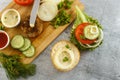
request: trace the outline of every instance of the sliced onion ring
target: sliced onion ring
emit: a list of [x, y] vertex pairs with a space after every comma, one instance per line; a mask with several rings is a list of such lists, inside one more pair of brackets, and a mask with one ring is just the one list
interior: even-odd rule
[[57, 15], [58, 11], [57, 5], [53, 2], [48, 0], [48, 1], [45, 2], [41, 4], [38, 10], [38, 16], [41, 20], [46, 21], [50, 21]]

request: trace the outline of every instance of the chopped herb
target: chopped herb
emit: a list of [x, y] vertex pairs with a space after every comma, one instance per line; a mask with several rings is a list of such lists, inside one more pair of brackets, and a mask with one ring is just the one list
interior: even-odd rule
[[58, 5], [58, 9], [59, 9], [63, 8], [64, 4], [64, 2], [62, 0]]
[[64, 46], [69, 49], [70, 48], [69, 45]]
[[61, 1], [58, 5], [58, 9], [62, 9], [62, 8], [66, 9], [70, 9], [73, 2], [74, 1], [67, 0], [63, 0], [65, 1]]
[[3, 54], [5, 53], [0, 53], [0, 61], [2, 64], [2, 65], [6, 72], [7, 76], [9, 79], [10, 80], [15, 80], [20, 77], [28, 78], [26, 77], [31, 76], [35, 74], [36, 70], [36, 65], [34, 64], [24, 64], [21, 62], [20, 61], [20, 56], [16, 55], [10, 56]]
[[15, 17], [18, 18], [18, 16]]
[[64, 57], [63, 62], [67, 62], [69, 60], [68, 57]]
[[68, 23], [70, 23], [70, 21], [71, 15], [69, 14], [64, 10], [60, 10], [57, 16], [51, 21], [51, 26], [52, 24], [55, 28], [59, 28], [57, 27], [62, 26]]
[[0, 28], [0, 30], [4, 30], [5, 27], [1, 25]]
[[0, 21], [0, 30], [4, 30], [5, 27], [3, 26], [1, 20]]
[[69, 45], [65, 45], [66, 48], [71, 50], [71, 49]]
[[71, 15], [66, 12], [66, 9], [70, 9], [73, 2], [74, 1], [67, 0], [63, 0], [65, 1], [61, 1], [58, 5], [58, 6], [59, 11], [56, 17], [51, 21], [51, 25], [55, 27], [55, 28], [59, 28], [57, 27], [62, 26], [68, 23], [70, 23]]
[[4, 18], [7, 19], [7, 17]]
[[68, 0], [64, 0], [65, 6], [64, 5], [65, 9], [67, 9], [71, 8], [71, 6], [73, 2], [73, 1]]
[[85, 36], [81, 35], [80, 36], [81, 39], [86, 39]]

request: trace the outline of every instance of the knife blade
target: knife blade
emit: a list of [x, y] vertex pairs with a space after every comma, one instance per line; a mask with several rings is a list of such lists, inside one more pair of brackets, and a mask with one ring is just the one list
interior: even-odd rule
[[30, 24], [29, 22], [30, 27], [34, 27], [37, 15], [38, 7], [39, 9], [40, 0], [34, 0], [34, 2], [32, 10], [30, 16]]

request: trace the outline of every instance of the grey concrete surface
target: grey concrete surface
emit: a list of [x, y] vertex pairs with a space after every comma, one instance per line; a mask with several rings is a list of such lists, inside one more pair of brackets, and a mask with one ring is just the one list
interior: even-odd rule
[[[104, 30], [104, 41], [102, 45], [100, 47], [93, 51], [81, 51], [81, 58], [79, 63], [78, 66], [71, 71], [69, 72], [60, 72], [55, 69], [51, 62], [50, 55], [51, 49], [54, 44], [60, 40], [69, 40], [71, 26], [70, 26], [55, 40], [43, 51], [41, 55], [37, 57], [37, 59], [33, 61], [37, 66], [37, 72], [35, 76], [30, 77], [27, 79], [17, 79], [20, 80], [120, 80], [120, 0], [81, 0], [85, 6], [85, 12], [90, 15], [98, 19], [103, 26]], [[0, 0], [0, 10], [1, 10], [12, 0]], [[3, 70], [0, 67], [0, 80], [7, 80], [7, 79]]]

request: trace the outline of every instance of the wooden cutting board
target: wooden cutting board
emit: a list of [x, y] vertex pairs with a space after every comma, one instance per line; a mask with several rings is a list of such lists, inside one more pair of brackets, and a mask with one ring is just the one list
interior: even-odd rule
[[[35, 47], [36, 51], [35, 55], [31, 58], [27, 58], [23, 56], [22, 62], [27, 64], [28, 63], [32, 62], [48, 45], [56, 38], [61, 34], [59, 33], [61, 33], [68, 27], [70, 23], [63, 26], [60, 26], [60, 27], [56, 29], [52, 26], [51, 25], [47, 25], [47, 22], [44, 22], [44, 30], [38, 37], [34, 38], [31, 39], [32, 43]], [[7, 9], [14, 9], [18, 10], [21, 16], [21, 20], [22, 19], [27, 16], [30, 15], [31, 9], [32, 9], [32, 5], [30, 6], [22, 6], [18, 5], [13, 2], [12, 2], [3, 10], [2, 11], [0, 14], [0, 18], [1, 16], [1, 15], [3, 12], [4, 11]], [[82, 3], [80, 2], [78, 1], [80, 0], [74, 0], [74, 2], [71, 9], [67, 12], [73, 15], [72, 16], [71, 22], [74, 20], [76, 15], [75, 14], [75, 5], [77, 5], [82, 9], [84, 9], [84, 7]], [[21, 30], [19, 27], [18, 29], [19, 25], [18, 27], [10, 29], [6, 28], [5, 31], [9, 34], [10, 38], [11, 39], [14, 35], [19, 34], [24, 35], [24, 34]], [[4, 52], [5, 54], [10, 55], [18, 54], [22, 55], [20, 51], [14, 49], [9, 45], [8, 47], [3, 50], [0, 51], [0, 52]]]

